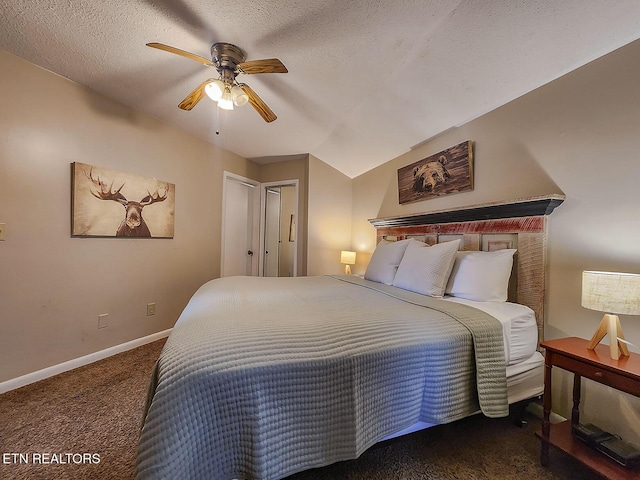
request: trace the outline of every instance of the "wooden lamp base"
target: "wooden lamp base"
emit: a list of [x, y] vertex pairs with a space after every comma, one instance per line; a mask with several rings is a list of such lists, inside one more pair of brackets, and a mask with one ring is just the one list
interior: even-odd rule
[[598, 329], [593, 336], [587, 347], [588, 349], [593, 350], [607, 334], [609, 335], [610, 347], [610, 354], [611, 358], [616, 360], [620, 358], [621, 355], [629, 356], [629, 349], [624, 341], [624, 337], [618, 315], [605, 314], [600, 323]]

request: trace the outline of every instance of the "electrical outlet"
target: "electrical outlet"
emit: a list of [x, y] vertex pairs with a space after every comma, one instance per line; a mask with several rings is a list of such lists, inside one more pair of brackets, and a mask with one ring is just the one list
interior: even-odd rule
[[100, 329], [107, 328], [108, 324], [108, 319], [109, 315], [107, 314], [102, 314], [98, 316], [98, 329]]
[[156, 304], [154, 303], [148, 303], [147, 306], [147, 316], [151, 316], [155, 315], [156, 311]]
[[0, 223], [0, 241], [4, 241], [6, 236], [6, 224], [4, 223]]

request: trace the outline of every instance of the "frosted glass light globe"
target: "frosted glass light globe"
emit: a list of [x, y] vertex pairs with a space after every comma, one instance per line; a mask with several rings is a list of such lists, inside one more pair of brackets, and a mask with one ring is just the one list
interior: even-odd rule
[[222, 98], [224, 91], [224, 83], [219, 79], [209, 83], [205, 87], [205, 92], [209, 98], [217, 102]]
[[248, 102], [249, 98], [248, 96], [240, 86], [234, 85], [231, 90], [233, 101], [236, 106], [243, 106]]

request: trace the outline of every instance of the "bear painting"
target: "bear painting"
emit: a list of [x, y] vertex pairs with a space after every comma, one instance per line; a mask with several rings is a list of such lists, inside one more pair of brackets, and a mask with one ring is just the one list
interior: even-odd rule
[[466, 141], [407, 166], [398, 169], [399, 204], [403, 204], [469, 190], [473, 190], [473, 164], [472, 141]]

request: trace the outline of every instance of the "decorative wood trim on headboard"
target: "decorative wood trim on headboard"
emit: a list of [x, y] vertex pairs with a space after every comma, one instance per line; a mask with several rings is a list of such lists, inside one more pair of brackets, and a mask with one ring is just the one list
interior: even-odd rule
[[460, 208], [449, 211], [441, 211], [398, 217], [390, 217], [368, 220], [377, 228], [377, 242], [386, 237], [394, 237], [398, 240], [413, 236], [424, 236], [424, 240], [429, 244], [438, 243], [440, 236], [456, 235], [462, 237], [461, 250], [483, 250], [483, 236], [505, 234], [517, 235], [517, 252], [515, 260], [516, 281], [509, 300], [528, 306], [535, 312], [539, 331], [539, 340], [544, 339], [546, 270], [547, 257], [546, 252], [547, 216], [564, 201], [565, 195], [553, 194], [546, 196]]
[[565, 195], [551, 194], [543, 196], [521, 199], [505, 202], [490, 203], [459, 208], [443, 211], [436, 211], [399, 217], [387, 217], [368, 220], [377, 228], [396, 225], [400, 226], [417, 225], [438, 224], [454, 222], [464, 222], [473, 221], [548, 215], [565, 200]]

